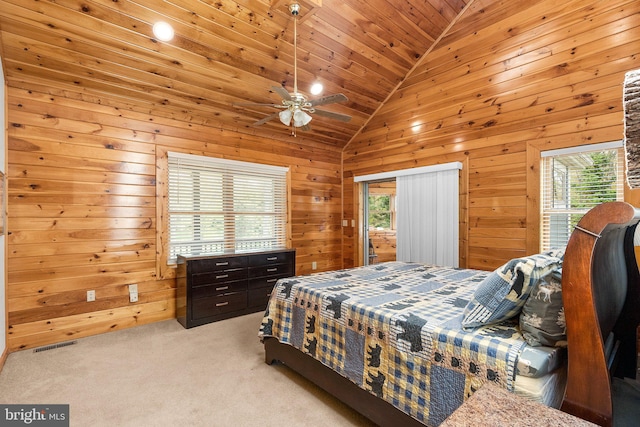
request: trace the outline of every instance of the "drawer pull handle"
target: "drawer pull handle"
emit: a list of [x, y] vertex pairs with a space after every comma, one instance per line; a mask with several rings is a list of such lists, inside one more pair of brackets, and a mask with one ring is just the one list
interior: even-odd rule
[[268, 271], [266, 272], [275, 272], [279, 269], [275, 268], [271, 268], [266, 270]]
[[216, 262], [216, 266], [225, 266], [229, 264], [229, 262]]
[[219, 287], [215, 289], [218, 291], [220, 291], [229, 289], [229, 287], [227, 286], [223, 286], [225, 287]]
[[269, 257], [268, 256], [267, 261], [274, 261], [278, 259], [277, 257]]
[[227, 278], [230, 276], [227, 274], [223, 275], [216, 276], [216, 279], [220, 279]]
[[279, 278], [271, 278], [273, 279], [268, 279], [267, 282], [268, 283], [276, 282], [278, 279]]
[[228, 305], [229, 303], [227, 300], [226, 302], [218, 303], [216, 303], [216, 307], [219, 307]]

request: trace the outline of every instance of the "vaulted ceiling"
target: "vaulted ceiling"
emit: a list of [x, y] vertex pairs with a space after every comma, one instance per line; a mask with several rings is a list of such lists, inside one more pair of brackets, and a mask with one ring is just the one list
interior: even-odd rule
[[[288, 6], [291, 0], [0, 0], [0, 51], [8, 84], [18, 86], [25, 80], [81, 90], [89, 96], [104, 96], [121, 101], [121, 105], [147, 113], [283, 140], [292, 138], [291, 129], [275, 118], [258, 127], [253, 124], [279, 110], [268, 106], [239, 106], [238, 103], [281, 103], [281, 98], [271, 87], [280, 85], [293, 93], [294, 67], [294, 21]], [[353, 116], [349, 123], [314, 115], [310, 131], [298, 131], [298, 137], [341, 148], [351, 141], [424, 58], [473, 0], [301, 0], [297, 28], [298, 88], [312, 100], [308, 87], [317, 80], [325, 86], [321, 96], [343, 93], [349, 101], [322, 106], [324, 110]], [[152, 34], [152, 25], [158, 21], [168, 21], [175, 29], [175, 37], [170, 42], [161, 42]]]

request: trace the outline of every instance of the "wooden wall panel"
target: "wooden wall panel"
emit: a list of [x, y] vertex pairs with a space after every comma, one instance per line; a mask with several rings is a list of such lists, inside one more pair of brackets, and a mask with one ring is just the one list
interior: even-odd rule
[[[8, 90], [9, 119], [8, 224], [8, 343], [11, 350], [33, 347], [175, 317], [175, 270], [164, 262], [163, 231], [162, 200], [155, 195], [161, 193], [162, 153], [172, 150], [290, 167], [291, 246], [297, 249], [297, 273], [310, 273], [314, 260], [319, 271], [341, 268], [341, 199], [340, 150], [311, 144], [301, 144], [293, 137], [287, 142], [271, 140], [161, 115], [145, 114], [140, 107], [131, 105], [118, 98], [80, 92], [67, 87], [47, 87], [39, 82], [22, 82]], [[137, 282], [139, 289], [139, 302], [129, 303], [128, 286]], [[96, 302], [86, 302], [86, 290], [96, 290]]]
[[[622, 84], [625, 72], [639, 68], [640, 2], [627, 0], [604, 2], [574, 0], [569, 2], [514, 0], [507, 4], [488, 0], [475, 2], [407, 78], [398, 90], [343, 151], [344, 194], [351, 192], [353, 176], [466, 159], [468, 224], [460, 233], [468, 238], [468, 258], [464, 264], [470, 268], [493, 269], [509, 259], [537, 251], [538, 237], [539, 150], [622, 139]], [[360, 237], [344, 235], [344, 248]], [[353, 265], [351, 256], [345, 251], [345, 268]], [[348, 217], [358, 213], [345, 209], [344, 215]]]
[[[362, 258], [360, 189], [353, 176], [455, 161], [463, 162], [460, 185], [460, 265], [491, 270], [509, 258], [536, 251], [538, 236], [539, 151], [622, 138], [622, 80], [625, 72], [639, 67], [640, 3], [634, 0], [570, 0], [562, 3], [552, 0], [474, 0], [444, 36], [403, 19], [377, 25], [416, 29], [427, 44], [421, 51], [417, 37], [404, 52], [428, 52], [407, 76], [395, 73], [380, 87], [391, 88], [390, 82], [403, 81], [397, 90], [368, 122], [368, 114], [379, 106], [365, 99], [380, 88], [367, 89], [359, 82], [380, 83], [379, 79], [359, 79], [355, 87], [345, 69], [343, 84], [351, 101], [348, 107], [355, 117], [345, 128], [366, 124], [348, 144], [338, 136], [348, 134], [320, 124], [313, 134], [290, 136], [275, 124], [256, 129], [242, 125], [253, 120], [227, 108], [233, 100], [248, 99], [252, 93], [236, 82], [247, 78], [248, 87], [263, 88], [262, 81], [245, 69], [225, 85], [233, 87], [233, 95], [212, 89], [199, 70], [218, 65], [186, 50], [179, 55], [195, 73], [183, 83], [169, 72], [176, 63], [161, 65], [168, 75], [153, 74], [154, 60], [133, 62], [131, 58], [152, 58], [142, 49], [131, 50], [121, 63], [111, 61], [113, 37], [100, 33], [99, 50], [93, 49], [88, 37], [74, 37], [70, 63], [63, 49], [54, 48], [56, 38], [37, 22], [41, 15], [13, 1], [5, 1], [17, 15], [3, 25], [4, 47], [12, 57], [8, 62], [8, 282], [9, 350], [28, 348], [174, 317], [175, 280], [172, 268], [163, 263], [166, 238], [163, 207], [166, 184], [162, 172], [166, 152], [172, 150], [290, 167], [290, 242], [297, 251], [297, 272], [311, 274], [313, 261], [320, 271], [359, 265]], [[137, 64], [152, 65], [146, 72], [129, 71], [139, 84], [110, 75]], [[76, 25], [55, 4], [51, 21], [70, 29]], [[362, 62], [354, 66], [363, 77], [372, 74], [362, 64], [378, 65], [359, 51], [354, 53]], [[128, 303], [127, 284], [139, 284], [140, 302]], [[468, 2], [458, 1], [447, 15], [451, 20]], [[174, 79], [177, 86], [153, 91], [151, 84], [168, 84]], [[86, 303], [86, 290], [96, 289], [97, 301]], [[136, 36], [142, 46], [157, 49], [149, 38]], [[626, 190], [627, 200], [640, 200], [636, 190]], [[383, 58], [388, 69], [398, 68], [392, 58]], [[331, 42], [331, 35], [317, 33], [314, 37]], [[268, 69], [269, 75], [281, 75], [286, 69]], [[348, 17], [335, 22], [345, 31]], [[385, 15], [369, 8], [365, 16]], [[91, 61], [94, 50], [103, 66]], [[83, 73], [72, 73], [74, 60]], [[205, 86], [207, 103], [199, 99]], [[338, 64], [353, 65], [345, 56]], [[99, 86], [98, 77], [109, 82]], [[235, 57], [219, 58], [232, 63]], [[338, 17], [333, 10], [325, 16]]]
[[369, 239], [374, 248], [374, 252], [377, 256], [373, 261], [376, 263], [391, 261], [395, 261], [396, 259], [397, 248], [396, 231], [394, 230], [369, 230]]

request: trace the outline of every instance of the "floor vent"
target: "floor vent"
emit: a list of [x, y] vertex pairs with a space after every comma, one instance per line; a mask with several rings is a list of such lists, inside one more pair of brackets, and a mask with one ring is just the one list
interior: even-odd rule
[[34, 349], [34, 353], [55, 349], [68, 346], [73, 345], [77, 343], [77, 341], [68, 341], [70, 342], [65, 342], [41, 347]]

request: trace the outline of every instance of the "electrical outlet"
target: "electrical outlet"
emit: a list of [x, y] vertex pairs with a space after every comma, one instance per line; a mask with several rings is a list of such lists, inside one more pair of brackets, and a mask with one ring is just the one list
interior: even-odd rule
[[314, 261], [312, 263], [312, 270], [316, 270], [317, 268], [317, 263], [318, 262]]
[[130, 284], [129, 286], [129, 290], [130, 302], [137, 302], [138, 300], [138, 288], [137, 284]]
[[87, 302], [91, 302], [95, 301], [96, 296], [95, 294], [95, 290], [88, 290], [87, 293]]

